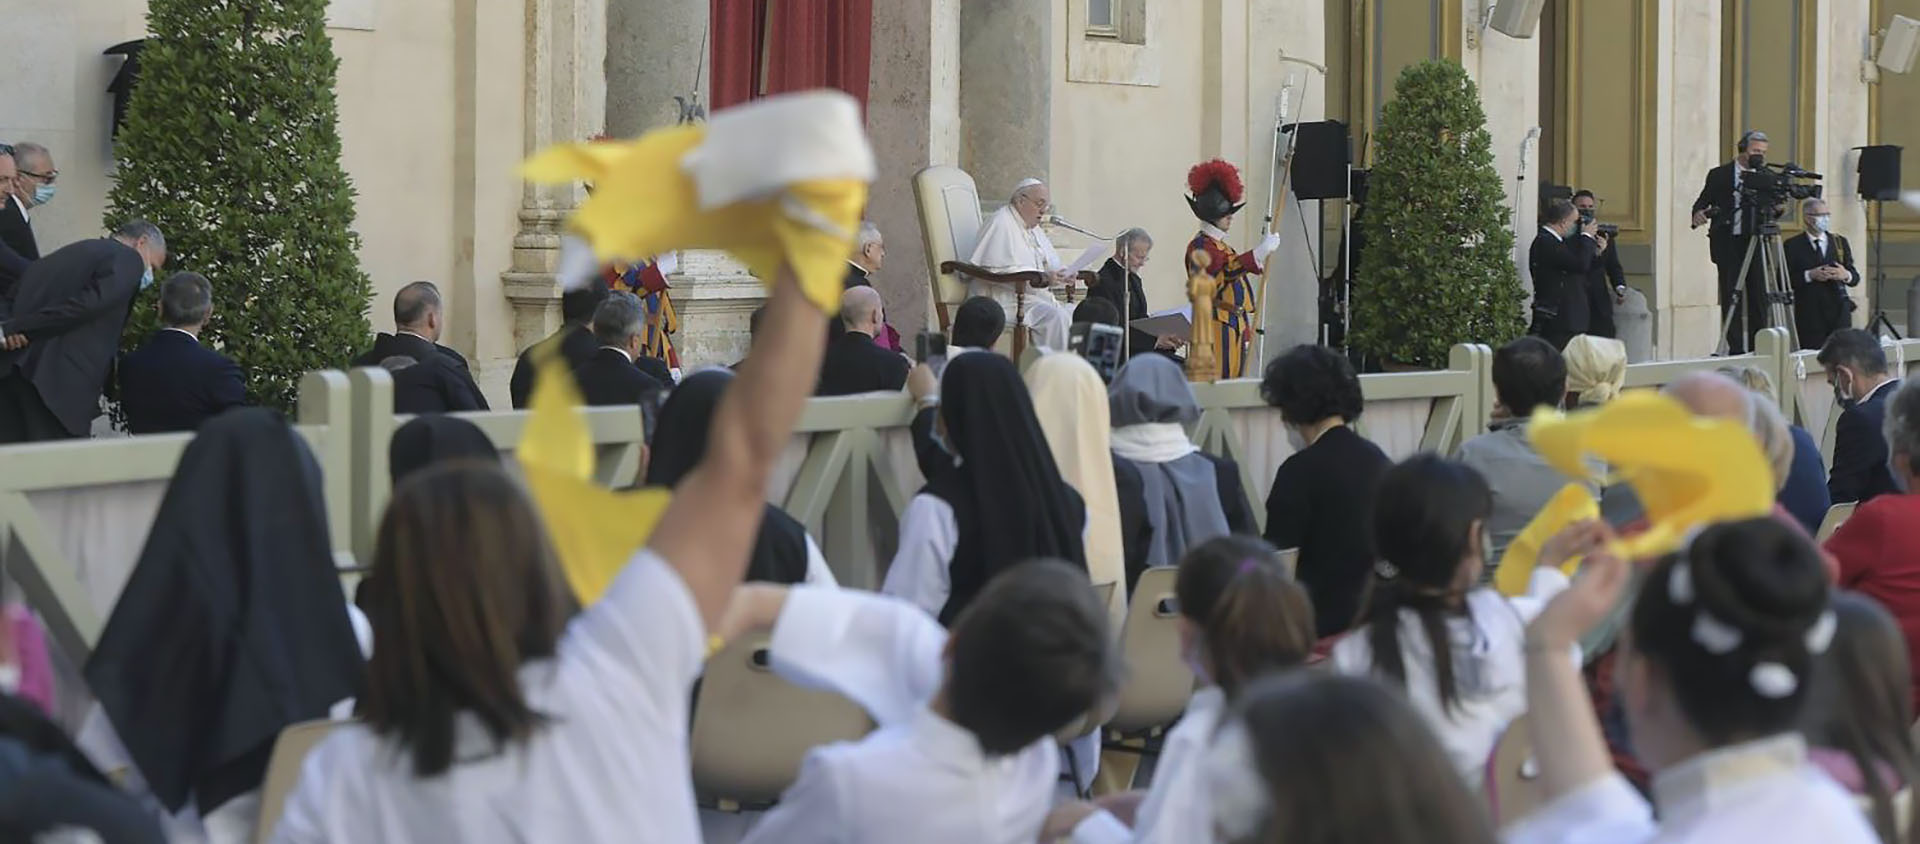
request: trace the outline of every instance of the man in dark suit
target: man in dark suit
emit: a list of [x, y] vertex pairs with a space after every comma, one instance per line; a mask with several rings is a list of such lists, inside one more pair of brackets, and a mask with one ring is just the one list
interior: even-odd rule
[[598, 346], [593, 337], [590, 324], [595, 310], [607, 297], [609, 289], [604, 279], [595, 277], [582, 286], [566, 292], [561, 297], [562, 325], [556, 332], [530, 346], [519, 355], [509, 386], [511, 402], [515, 409], [526, 409], [536, 378], [536, 353], [544, 347], [558, 343], [557, 350], [565, 360], [569, 371], [576, 371], [595, 355]]
[[635, 363], [643, 357], [646, 313], [643, 304], [631, 293], [620, 291], [610, 294], [595, 310], [591, 324], [592, 336], [598, 345], [594, 353], [575, 373], [585, 403], [590, 406], [637, 405], [648, 394], [665, 389], [668, 384], [645, 373]]
[[1860, 285], [1861, 276], [1854, 266], [1850, 245], [1844, 237], [1830, 231], [1831, 215], [1824, 199], [1805, 199], [1801, 208], [1806, 230], [1783, 243], [1789, 279], [1794, 295], [1794, 314], [1800, 348], [1821, 349], [1832, 332], [1850, 326], [1854, 303], [1844, 288]]
[[[10, 145], [14, 169], [12, 183], [0, 183], [0, 194], [12, 193], [0, 203], [0, 243], [30, 261], [41, 257], [36, 238], [32, 230], [29, 210], [51, 201], [56, 192], [58, 171], [47, 148], [37, 143], [21, 142]], [[5, 290], [0, 288], [0, 297], [4, 296]]]
[[[1769, 144], [1767, 136], [1758, 130], [1749, 130], [1740, 138], [1734, 160], [1710, 169], [1692, 208], [1691, 225], [1695, 228], [1707, 224], [1711, 258], [1718, 272], [1722, 320], [1734, 311], [1741, 267], [1759, 223], [1740, 190], [1761, 166]], [[1761, 293], [1765, 282], [1761, 263], [1757, 256], [1748, 266], [1745, 288], [1745, 318], [1734, 317], [1726, 332], [1729, 354], [1743, 354], [1749, 349], [1753, 335], [1770, 325], [1768, 305]]]
[[[879, 272], [884, 265], [885, 253], [884, 240], [877, 226], [869, 221], [863, 221], [860, 226], [854, 252], [848, 261], [848, 270], [843, 282], [845, 290], [855, 287], [872, 287], [872, 274]], [[891, 325], [883, 323], [874, 339], [884, 348], [896, 352], [903, 351], [900, 335]], [[845, 328], [836, 320], [830, 334], [835, 337]]]
[[1117, 314], [1125, 315], [1121, 322], [1129, 333], [1130, 352], [1161, 350], [1171, 351], [1183, 344], [1185, 339], [1174, 336], [1159, 337], [1130, 328], [1131, 322], [1149, 317], [1150, 312], [1142, 281], [1137, 271], [1147, 262], [1153, 243], [1148, 233], [1142, 228], [1131, 228], [1116, 238], [1115, 255], [1107, 260], [1098, 272], [1096, 280], [1088, 289], [1088, 298], [1102, 298], [1114, 305]]
[[167, 258], [164, 235], [150, 223], [137, 220], [121, 225], [111, 237], [77, 242], [51, 253], [29, 267], [18, 288], [11, 317], [0, 323], [0, 444], [86, 436], [98, 410], [99, 399], [116, 353], [133, 297]]
[[139, 349], [124, 356], [119, 367], [120, 399], [130, 433], [139, 434], [197, 430], [204, 420], [245, 403], [244, 377], [237, 363], [201, 345], [199, 337], [212, 312], [211, 284], [198, 273], [183, 272], [175, 274], [162, 283], [159, 306], [162, 327]]
[[[1614, 319], [1614, 308], [1624, 297], [1625, 277], [1616, 243], [1610, 239], [1597, 255], [1587, 274], [1587, 285], [1590, 323], [1587, 334], [1600, 337], [1617, 338], [1617, 329]], [[1574, 194], [1573, 203], [1583, 224], [1591, 226], [1596, 224], [1598, 200], [1591, 190], [1580, 190]]]
[[843, 293], [839, 317], [847, 329], [833, 340], [827, 348], [815, 394], [819, 396], [837, 396], [879, 391], [898, 391], [904, 387], [909, 366], [906, 357], [877, 345], [874, 338], [883, 324], [883, 303], [878, 293], [870, 287], [852, 287]]
[[443, 329], [442, 300], [437, 287], [430, 282], [418, 281], [404, 286], [394, 297], [393, 312], [396, 330], [393, 334], [379, 334], [370, 350], [351, 361], [354, 367], [375, 367], [392, 358], [411, 358], [418, 364], [394, 372], [395, 413], [412, 414], [488, 410], [489, 405], [471, 376], [466, 360], [455, 351], [437, 343]]
[[1853, 328], [1841, 328], [1828, 337], [1816, 358], [1832, 384], [1837, 405], [1844, 408], [1836, 424], [1834, 451], [1828, 489], [1833, 503], [1866, 502], [1879, 495], [1897, 491], [1889, 465], [1889, 448], [1883, 432], [1886, 399], [1898, 385], [1878, 340], [1870, 332]]
[[[31, 230], [24, 228], [24, 220], [15, 206], [19, 201], [14, 194], [17, 177], [17, 167], [9, 145], [0, 144], [0, 318], [6, 314], [5, 301], [11, 296], [15, 286], [28, 265], [38, 257], [37, 248], [33, 242]], [[14, 247], [14, 241], [21, 239], [22, 231], [29, 254], [22, 252]]]
[[1545, 339], [1561, 350], [1574, 335], [1585, 333], [1590, 329], [1589, 297], [1586, 286], [1595, 255], [1608, 246], [1605, 237], [1587, 231], [1572, 203], [1564, 199], [1554, 199], [1548, 203], [1541, 217], [1541, 229], [1529, 248], [1529, 264], [1534, 288], [1532, 333]]

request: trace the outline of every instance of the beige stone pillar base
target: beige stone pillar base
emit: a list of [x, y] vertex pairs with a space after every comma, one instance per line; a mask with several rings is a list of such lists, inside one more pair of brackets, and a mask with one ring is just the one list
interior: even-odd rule
[[712, 250], [689, 250], [681, 253], [678, 271], [669, 278], [674, 305], [680, 320], [681, 331], [673, 337], [683, 374], [708, 366], [727, 366], [739, 361], [746, 356], [751, 341], [750, 320], [752, 313], [766, 301], [766, 293], [759, 280], [752, 276], [745, 267], [724, 253]]

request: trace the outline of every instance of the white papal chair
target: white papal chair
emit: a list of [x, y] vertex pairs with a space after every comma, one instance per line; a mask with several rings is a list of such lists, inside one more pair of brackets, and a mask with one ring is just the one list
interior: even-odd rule
[[1017, 293], [1014, 325], [1008, 326], [1013, 358], [1018, 361], [1026, 345], [1025, 297], [1030, 286], [1044, 281], [1040, 272], [995, 273], [969, 263], [983, 226], [980, 199], [974, 178], [956, 166], [938, 165], [922, 169], [914, 176], [913, 184], [928, 265], [931, 304], [941, 332], [950, 332], [952, 310], [967, 297], [968, 278], [1011, 285]]

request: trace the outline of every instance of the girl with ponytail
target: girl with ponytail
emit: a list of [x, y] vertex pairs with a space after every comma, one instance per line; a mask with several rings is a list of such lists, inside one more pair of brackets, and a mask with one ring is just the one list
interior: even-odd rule
[[1810, 746], [1810, 759], [1862, 803], [1883, 844], [1909, 844], [1920, 840], [1911, 785], [1920, 775], [1920, 760], [1910, 728], [1914, 720], [1910, 696], [1910, 668], [1907, 643], [1901, 628], [1889, 611], [1867, 595], [1856, 592], [1836, 593], [1832, 604], [1837, 623], [1832, 645], [1819, 659], [1800, 726]]
[[1529, 721], [1545, 804], [1504, 831], [1507, 844], [1558, 842], [1767, 842], [1771, 844], [1874, 844], [1878, 838], [1854, 798], [1810, 761], [1807, 743], [1799, 731], [1816, 663], [1834, 641], [1838, 626], [1821, 557], [1805, 535], [1769, 517], [1707, 526], [1683, 550], [1656, 563], [1642, 580], [1620, 647], [1615, 676], [1637, 757], [1654, 771], [1652, 794], [1658, 812], [1614, 769], [1580, 674], [1564, 657], [1566, 647], [1609, 615], [1632, 579], [1629, 564], [1601, 548], [1587, 555], [1574, 586], [1560, 594], [1529, 627], [1527, 646]]
[[1486, 525], [1494, 503], [1485, 479], [1469, 466], [1424, 453], [1389, 469], [1375, 495], [1372, 531], [1378, 557], [1360, 627], [1335, 644], [1330, 654], [1333, 669], [1347, 675], [1373, 675], [1402, 690], [1437, 736], [1465, 781], [1476, 788], [1495, 741], [1509, 723], [1526, 710], [1524, 635], [1526, 622], [1568, 581], [1555, 567], [1543, 566], [1534, 571], [1530, 595], [1509, 599], [1480, 584], [1490, 546]]
[[1236, 535], [1213, 539], [1191, 548], [1180, 561], [1175, 588], [1183, 653], [1200, 683], [1179, 723], [1168, 733], [1149, 792], [1125, 800], [1110, 800], [1110, 805], [1138, 802], [1132, 829], [1114, 815], [1085, 804], [1069, 804], [1056, 810], [1044, 832], [1063, 836], [1072, 831], [1075, 842], [1203, 842], [1213, 840], [1212, 811], [1201, 763], [1227, 709], [1262, 675], [1303, 665], [1315, 644], [1315, 624], [1310, 600], [1305, 590], [1287, 575], [1271, 545], [1255, 537]]

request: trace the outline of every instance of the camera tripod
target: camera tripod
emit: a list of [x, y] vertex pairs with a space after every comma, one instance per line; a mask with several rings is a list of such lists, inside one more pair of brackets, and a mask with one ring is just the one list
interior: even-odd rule
[[1759, 225], [1759, 234], [1750, 240], [1741, 264], [1731, 296], [1732, 309], [1723, 320], [1720, 339], [1716, 348], [1716, 355], [1725, 356], [1730, 352], [1728, 335], [1738, 319], [1745, 348], [1751, 353], [1754, 334], [1758, 327], [1747, 325], [1749, 311], [1747, 297], [1753, 293], [1747, 289], [1750, 268], [1755, 260], [1759, 259], [1764, 290], [1758, 293], [1766, 298], [1768, 322], [1788, 329], [1790, 348], [1800, 348], [1793, 310], [1794, 297], [1787, 271], [1784, 248], [1777, 220], [1769, 220]]

